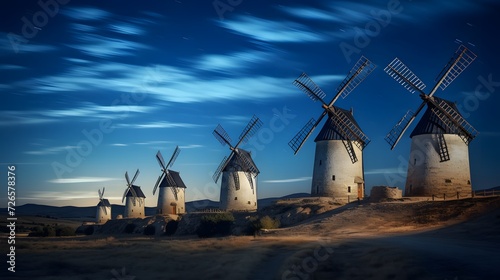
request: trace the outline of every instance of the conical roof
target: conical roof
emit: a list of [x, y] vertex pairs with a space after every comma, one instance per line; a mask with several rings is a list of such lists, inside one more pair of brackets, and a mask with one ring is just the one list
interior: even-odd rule
[[[141, 186], [132, 185], [132, 187], [136, 193], [138, 198], [139, 197], [145, 198], [145, 196], [140, 187]], [[133, 195], [132, 193], [129, 189], [126, 195], [128, 197], [134, 196]]]
[[[168, 170], [168, 171], [175, 183], [177, 188], [186, 188], [186, 186], [180, 176], [180, 173], [176, 171], [170, 170]], [[168, 181], [166, 175], [159, 186], [161, 188], [167, 187], [171, 187]]]
[[111, 205], [108, 199], [104, 199], [100, 200], [100, 201], [97, 206], [100, 206], [111, 207]]
[[[229, 163], [226, 166], [223, 171], [234, 171], [234, 169], [237, 171], [249, 172], [253, 172], [248, 167], [246, 168], [242, 167], [245, 166], [240, 161], [240, 160], [236, 153], [231, 159]], [[238, 148], [238, 152], [247, 156], [245, 157], [250, 161], [249, 164], [255, 168], [257, 174], [260, 173], [251, 156], [250, 152], [240, 148]]]
[[[337, 125], [331, 117], [330, 112], [327, 119], [321, 130], [315, 139], [315, 142], [327, 140], [357, 140], [355, 137], [349, 137], [352, 139], [344, 139], [339, 132], [339, 129]], [[338, 107], [334, 106], [335, 110], [339, 110], [343, 114], [360, 130], [361, 129], [356, 121], [353, 116], [352, 111], [343, 109]]]
[[[428, 102], [427, 104], [427, 108], [422, 117], [410, 135], [410, 138], [417, 135], [428, 134], [440, 134], [438, 133], [447, 134], [460, 134], [461, 132], [454, 124], [451, 128], [446, 125], [439, 118], [431, 109], [435, 107], [432, 103]], [[438, 97], [433, 97], [436, 103], [440, 103], [442, 101], [446, 102], [450, 106], [459, 113], [459, 111], [455, 103]]]

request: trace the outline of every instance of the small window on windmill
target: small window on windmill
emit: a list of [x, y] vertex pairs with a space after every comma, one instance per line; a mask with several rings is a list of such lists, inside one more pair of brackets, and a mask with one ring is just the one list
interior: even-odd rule
[[335, 175], [332, 175], [332, 181], [335, 181]]
[[254, 202], [254, 206], [256, 206], [256, 204], [258, 203]]
[[322, 160], [319, 160], [319, 165], [322, 165]]
[[452, 183], [452, 180], [450, 179], [445, 179], [445, 183]]
[[414, 158], [414, 165], [416, 165], [416, 158]]
[[348, 186], [348, 193], [351, 193], [351, 186]]
[[251, 203], [249, 200], [248, 202], [249, 206]]
[[471, 184], [470, 180], [467, 180], [467, 184], [470, 185]]
[[235, 197], [234, 200], [237, 200], [237, 197]]

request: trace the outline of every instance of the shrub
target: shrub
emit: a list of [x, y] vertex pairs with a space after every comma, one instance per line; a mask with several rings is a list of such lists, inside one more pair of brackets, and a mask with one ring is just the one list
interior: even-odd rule
[[56, 236], [56, 233], [55, 229], [51, 226], [44, 226], [43, 229], [43, 235], [41, 236], [47, 237], [51, 237]]
[[130, 223], [126, 225], [124, 229], [124, 233], [133, 233], [133, 232], [136, 227], [136, 225], [132, 223]]
[[155, 235], [155, 231], [156, 229], [154, 224], [149, 224], [151, 225], [146, 226], [144, 230], [144, 235]]
[[72, 227], [66, 226], [57, 226], [55, 230], [55, 231], [56, 236], [73, 236], [75, 235], [75, 231]]
[[265, 216], [259, 219], [257, 217], [253, 217], [249, 219], [247, 230], [246, 229], [247, 234], [254, 234], [262, 229], [275, 229], [280, 227], [280, 222], [278, 219], [274, 219], [268, 216]]
[[87, 235], [92, 235], [94, 232], [94, 226], [87, 226], [84, 230], [84, 234]]
[[260, 224], [260, 229], [275, 229], [280, 227], [280, 222], [278, 219], [274, 219], [268, 216], [264, 216], [259, 220]]
[[232, 213], [226, 212], [228, 213], [219, 213], [206, 215], [201, 217], [200, 225], [197, 230], [197, 235], [200, 237], [224, 236], [231, 234], [231, 228], [234, 222], [234, 217]]
[[174, 220], [172, 220], [168, 222], [165, 227], [165, 235], [169, 235], [167, 236], [173, 235], [176, 231], [178, 227], [179, 222]]

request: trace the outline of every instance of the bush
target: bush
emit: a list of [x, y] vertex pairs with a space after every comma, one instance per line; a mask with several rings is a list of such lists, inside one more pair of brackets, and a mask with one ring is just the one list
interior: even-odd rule
[[87, 235], [92, 235], [94, 232], [94, 226], [87, 226], [84, 230], [84, 234]]
[[129, 233], [127, 234], [133, 233], [133, 232], [136, 227], [136, 225], [132, 223], [130, 223], [126, 225], [124, 229], [124, 233]]
[[274, 219], [268, 216], [265, 216], [259, 219], [255, 217], [250, 218], [247, 230], [246, 230], [248, 234], [254, 234], [262, 229], [275, 229], [280, 227], [280, 222], [278, 219]]
[[44, 237], [65, 236], [73, 236], [75, 235], [75, 231], [76, 230], [71, 227], [67, 226], [60, 226], [44, 225], [43, 227], [39, 226], [37, 226], [33, 228], [31, 228], [31, 231], [28, 236], [33, 237]]
[[280, 227], [280, 222], [278, 219], [274, 219], [268, 216], [264, 216], [259, 220], [260, 224], [260, 229], [275, 229]]
[[56, 236], [73, 236], [75, 235], [75, 231], [72, 227], [66, 226], [57, 226], [55, 230], [55, 231]]
[[231, 228], [234, 222], [234, 216], [230, 212], [224, 213], [211, 214], [203, 216], [201, 218], [200, 224], [196, 232], [198, 236], [203, 238], [215, 236], [225, 236], [231, 234]]
[[167, 236], [173, 235], [176, 231], [178, 227], [179, 222], [174, 220], [172, 220], [168, 222], [165, 227], [165, 235], [169, 235]]
[[149, 224], [151, 225], [146, 226], [144, 230], [144, 235], [155, 235], [155, 231], [156, 229], [154, 224]]

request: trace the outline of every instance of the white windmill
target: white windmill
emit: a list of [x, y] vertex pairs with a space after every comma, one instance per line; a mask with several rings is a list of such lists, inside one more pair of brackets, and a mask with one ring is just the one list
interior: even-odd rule
[[428, 95], [423, 91], [425, 84], [406, 66], [397, 57], [384, 69], [387, 73], [412, 93], [418, 91], [423, 101], [414, 114], [410, 109], [388, 134], [385, 139], [391, 146], [391, 150], [395, 147], [405, 132], [423, 108], [427, 105], [427, 109], [411, 134], [411, 148], [405, 190], [405, 196], [455, 195], [458, 193], [462, 195], [470, 195], [471, 189], [468, 146], [478, 133], [460, 114], [455, 104], [447, 100], [433, 96], [440, 87], [442, 91], [475, 60], [476, 56], [472, 51], [461, 45], [436, 79], [436, 83]]
[[103, 199], [105, 189], [103, 186], [103, 190], [98, 189], [99, 199], [99, 203], [97, 204], [96, 223], [100, 224], [105, 223], [109, 220], [111, 220], [111, 204], [110, 204], [108, 199]]
[[153, 190], [153, 196], [159, 186], [159, 192], [157, 208], [157, 214], [167, 215], [168, 214], [181, 214], [185, 213], [185, 191], [186, 187], [180, 176], [179, 172], [167, 169], [173, 165], [180, 152], [178, 145], [166, 166], [160, 150], [156, 155], [158, 162], [161, 167], [162, 173], [157, 180]]
[[322, 113], [317, 121], [313, 118], [302, 128], [288, 144], [294, 151], [294, 155], [298, 152], [305, 142], [325, 116], [328, 115], [327, 120], [315, 140], [316, 146], [311, 191], [311, 196], [324, 196], [345, 199], [352, 197], [364, 198], [363, 150], [369, 142], [368, 138], [362, 131], [353, 116], [353, 112], [333, 105], [340, 97], [345, 98], [377, 67], [365, 57], [361, 57], [350, 71], [347, 76], [337, 88], [337, 93], [328, 104], [323, 100], [326, 94], [304, 73], [292, 83], [302, 90], [314, 101], [320, 101], [322, 105]]
[[140, 187], [141, 186], [133, 185], [139, 174], [139, 170], [138, 168], [131, 182], [129, 179], [128, 172], [125, 173], [125, 177], [127, 182], [127, 187], [123, 195], [122, 202], [126, 199], [125, 204], [125, 209], [123, 217], [126, 218], [143, 218], [145, 215], [145, 196]]
[[213, 176], [214, 181], [217, 182], [222, 173], [220, 200], [220, 208], [229, 211], [257, 211], [257, 176], [260, 172], [251, 157], [251, 153], [238, 147], [253, 136], [263, 123], [254, 115], [240, 135], [239, 140], [235, 146], [232, 146], [230, 137], [220, 124], [216, 128], [213, 132], [214, 135], [223, 146], [228, 145], [231, 151], [229, 157], [225, 156], [218, 168]]

